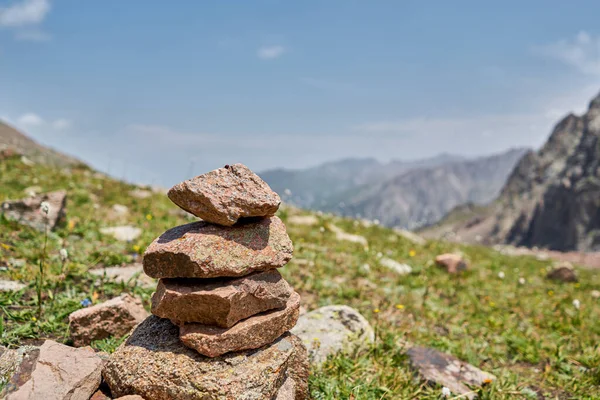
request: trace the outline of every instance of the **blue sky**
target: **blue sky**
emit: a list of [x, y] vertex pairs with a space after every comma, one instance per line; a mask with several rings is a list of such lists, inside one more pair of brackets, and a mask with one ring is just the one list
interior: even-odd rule
[[115, 176], [141, 182], [167, 185], [228, 163], [243, 162], [258, 171], [274, 167], [303, 167], [343, 157], [364, 157], [412, 159], [448, 152], [474, 156], [501, 151], [513, 146], [541, 146], [557, 119], [571, 111], [582, 112], [590, 99], [600, 91], [600, 3], [596, 1], [513, 1], [493, 2], [471, 1], [259, 1], [235, 2], [132, 0], [0, 0], [0, 117], [42, 142], [70, 153]]

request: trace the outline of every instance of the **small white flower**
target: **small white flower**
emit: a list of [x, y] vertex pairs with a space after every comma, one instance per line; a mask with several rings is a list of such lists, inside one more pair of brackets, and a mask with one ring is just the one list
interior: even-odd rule
[[320, 230], [321, 233], [325, 232], [325, 229], [322, 225], [319, 230]]
[[524, 285], [526, 282], [525, 278], [521, 277], [522, 278], [519, 278], [518, 282], [520, 283], [518, 284]]
[[381, 222], [377, 219], [373, 220], [373, 222], [374, 225], [379, 225], [380, 223]]
[[451, 392], [449, 388], [445, 387], [443, 387], [442, 390], [442, 396], [445, 398], [447, 398], [451, 396]]
[[572, 303], [575, 309], [579, 310], [580, 309], [580, 305], [581, 305], [579, 300], [578, 299], [574, 299]]
[[40, 206], [41, 211], [47, 215], [48, 215], [50, 210], [50, 206], [48, 202], [45, 201], [41, 203]]
[[592, 290], [591, 293], [592, 298], [596, 299], [600, 298], [600, 291], [596, 290]]
[[61, 248], [59, 252], [62, 262], [65, 262], [68, 258], [68, 252], [65, 248]]
[[505, 273], [502, 271], [501, 270], [498, 274], [498, 276], [500, 279], [504, 279], [505, 277]]
[[369, 264], [368, 263], [364, 263], [366, 264], [363, 264], [363, 270], [367, 272], [370, 272], [371, 270], [371, 268]]
[[383, 256], [382, 252], [379, 252], [376, 254], [377, 258], [382, 258]]

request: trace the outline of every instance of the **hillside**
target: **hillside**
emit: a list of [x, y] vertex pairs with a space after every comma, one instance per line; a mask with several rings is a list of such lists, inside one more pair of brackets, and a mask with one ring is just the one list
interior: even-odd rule
[[[309, 310], [329, 304], [346, 304], [359, 310], [376, 330], [376, 343], [363, 352], [330, 358], [321, 369], [313, 369], [310, 379], [310, 391], [314, 399], [440, 399], [441, 387], [428, 385], [416, 379], [406, 354], [407, 344], [428, 346], [454, 355], [497, 376], [497, 381], [476, 390], [482, 399], [600, 399], [600, 356], [596, 348], [600, 338], [600, 305], [593, 295], [600, 287], [600, 276], [593, 270], [579, 270], [581, 284], [562, 284], [544, 279], [551, 263], [528, 257], [510, 257], [486, 248], [433, 241], [422, 245], [413, 243], [390, 229], [330, 215], [318, 215], [284, 206], [278, 214], [286, 224], [295, 249], [295, 257], [280, 272], [302, 296], [302, 305]], [[126, 282], [91, 274], [103, 266], [123, 267], [134, 265], [151, 241], [170, 227], [189, 222], [190, 218], [169, 201], [166, 195], [148, 192], [140, 197], [141, 188], [111, 179], [82, 166], [63, 169], [22, 162], [19, 156], [0, 160], [0, 202], [25, 196], [25, 189], [35, 184], [45, 191], [62, 189], [67, 191], [66, 216], [57, 229], [49, 234], [46, 251], [44, 234], [0, 217], [0, 279], [20, 281], [27, 286], [19, 292], [0, 291], [0, 340], [2, 345], [13, 347], [38, 343], [47, 337], [70, 344], [67, 315], [88, 303], [97, 304], [125, 292], [140, 297], [147, 309], [154, 288], [135, 283], [135, 277]], [[450, 276], [431, 262], [437, 254], [460, 250], [470, 261], [473, 268], [458, 276]], [[101, 228], [128, 225], [142, 229], [139, 237], [125, 243], [101, 232]], [[43, 315], [38, 319], [35, 285], [42, 258], [46, 271], [42, 289]], [[95, 349], [112, 352], [124, 339], [117, 337], [91, 343]], [[386, 266], [385, 258], [412, 265], [412, 274], [401, 275]], [[368, 244], [347, 240], [340, 232], [363, 238]], [[68, 250], [68, 261], [61, 263], [61, 248]], [[310, 216], [311, 223], [299, 222], [296, 216]], [[580, 308], [573, 307], [574, 299], [580, 301]]]
[[501, 154], [466, 161], [450, 162], [434, 167], [424, 167], [411, 169], [392, 178], [371, 184], [364, 185], [337, 196], [322, 208], [327, 211], [332, 211], [342, 215], [351, 216], [359, 215], [372, 220], [377, 219], [386, 226], [412, 229], [436, 222], [454, 207], [466, 203], [484, 204], [493, 200], [497, 195], [516, 164], [527, 151], [523, 149], [513, 149]]
[[[413, 161], [406, 161], [394, 160], [387, 163], [382, 163], [372, 158], [350, 158], [326, 163], [313, 167], [299, 170], [275, 169], [261, 172], [260, 176], [277, 192], [283, 195], [285, 202], [304, 208], [319, 210], [328, 205], [332, 204], [333, 199], [348, 191], [369, 183], [378, 182], [391, 178], [407, 171], [419, 168], [427, 168], [462, 160], [462, 157], [446, 154], [441, 154], [432, 158]], [[286, 189], [292, 193], [286, 195]]]
[[39, 144], [16, 129], [0, 120], [0, 151], [6, 149], [10, 149], [25, 156], [35, 162], [45, 164], [57, 166], [61, 167], [64, 166], [80, 164], [81, 161]]
[[473, 241], [477, 239], [486, 244], [506, 243], [520, 246], [545, 248], [562, 251], [600, 251], [600, 95], [591, 101], [587, 112], [580, 116], [570, 114], [557, 124], [545, 145], [538, 152], [529, 152], [517, 165], [496, 201], [489, 207], [465, 218], [458, 218], [453, 214], [436, 226], [425, 231], [428, 236], [437, 237], [451, 233], [459, 240]]

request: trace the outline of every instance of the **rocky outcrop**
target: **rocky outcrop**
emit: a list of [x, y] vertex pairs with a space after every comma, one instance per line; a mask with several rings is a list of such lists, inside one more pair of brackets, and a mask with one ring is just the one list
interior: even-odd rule
[[489, 207], [474, 212], [467, 218], [461, 217], [458, 211], [451, 214], [437, 226], [425, 231], [430, 236], [444, 236], [461, 241], [473, 242], [477, 241], [487, 244], [498, 244], [503, 243], [518, 246], [543, 248], [561, 251], [600, 251], [600, 94], [590, 104], [587, 112], [580, 116], [570, 114], [557, 124], [545, 145], [538, 152], [531, 152], [523, 157], [510, 176], [497, 200]]

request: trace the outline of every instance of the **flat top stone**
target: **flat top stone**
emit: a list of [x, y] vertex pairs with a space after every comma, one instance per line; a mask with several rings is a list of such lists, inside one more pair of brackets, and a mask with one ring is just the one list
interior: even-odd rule
[[235, 224], [242, 217], [273, 216], [278, 208], [281, 201], [278, 195], [259, 177], [243, 164], [235, 164], [223, 167], [175, 185], [168, 191], [168, 196], [176, 205], [208, 222], [228, 226]]
[[284, 381], [298, 353], [305, 351], [300, 342], [294, 335], [286, 334], [262, 349], [233, 353], [214, 358], [205, 357], [193, 350], [184, 346], [179, 339], [179, 329], [168, 320], [150, 316], [135, 329], [128, 340], [117, 349], [111, 356], [103, 371], [103, 375], [114, 397], [136, 394], [146, 399], [163, 400], [171, 399], [188, 400], [214, 400], [221, 399], [260, 400], [273, 398]]
[[293, 290], [277, 270], [268, 270], [255, 273], [239, 278], [192, 279], [161, 279], [152, 299], [152, 313], [160, 317], [169, 319], [179, 325], [186, 322], [192, 322], [218, 326], [226, 328], [230, 327], [241, 320], [264, 311], [284, 307]]
[[204, 278], [244, 276], [252, 272], [282, 267], [292, 258], [293, 246], [282, 221], [276, 217], [246, 220], [230, 227], [219, 226], [204, 222], [196, 222], [172, 228], [153, 241], [144, 254], [143, 263], [146, 274], [154, 278]]
[[265, 312], [248, 318], [227, 329], [214, 326], [199, 324], [185, 324], [180, 327], [180, 338], [185, 345], [194, 349], [200, 353], [212, 357], [218, 356], [230, 352], [258, 348], [273, 341], [294, 326], [298, 320], [300, 303], [300, 296], [294, 292], [283, 309]]
[[463, 395], [470, 399], [476, 398], [475, 393], [466, 385], [477, 386], [481, 386], [496, 379], [494, 375], [485, 372], [449, 354], [440, 352], [433, 349], [421, 347], [413, 347], [407, 351], [411, 365], [426, 381], [438, 384], [449, 388], [454, 395]]

